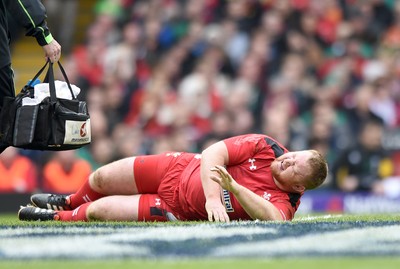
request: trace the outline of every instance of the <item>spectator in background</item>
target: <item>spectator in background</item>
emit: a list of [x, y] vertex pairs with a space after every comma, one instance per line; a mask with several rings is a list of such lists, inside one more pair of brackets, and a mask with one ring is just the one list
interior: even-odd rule
[[350, 133], [356, 135], [360, 134], [361, 129], [364, 124], [369, 121], [375, 121], [380, 122], [384, 125], [383, 119], [374, 113], [371, 109], [371, 101], [374, 96], [374, 91], [373, 87], [368, 84], [364, 83], [357, 87], [354, 93], [351, 98], [347, 103], [344, 111], [347, 124], [348, 128], [350, 129]]
[[221, 56], [221, 51], [217, 49], [211, 48], [207, 50], [202, 58], [197, 64], [193, 72], [182, 79], [182, 81], [178, 87], [178, 101], [180, 107], [186, 107], [187, 111], [189, 111], [188, 118], [189, 122], [196, 130], [196, 139], [205, 135], [210, 131], [210, 117], [213, 113], [221, 110], [223, 104], [222, 101], [227, 93], [227, 78], [219, 71]]
[[176, 93], [172, 87], [172, 79], [175, 74], [171, 74], [172, 69], [176, 70], [176, 63], [171, 63], [171, 60], [165, 58], [157, 65], [156, 65], [151, 76], [145, 84], [134, 92], [130, 101], [130, 108], [124, 120], [127, 125], [142, 127], [142, 131], [152, 137], [156, 136], [158, 134], [165, 134], [171, 125], [173, 125], [175, 118], [175, 113]]
[[384, 122], [387, 127], [394, 127], [397, 122], [396, 108], [395, 99], [393, 98], [393, 94], [391, 86], [391, 78], [387, 75], [389, 75], [387, 67], [384, 61], [377, 60], [367, 62], [365, 65], [363, 74], [366, 81], [370, 83], [374, 90], [373, 97], [370, 101], [370, 110], [381, 118], [382, 118]]
[[114, 158], [123, 158], [138, 154], [139, 154], [145, 151], [146, 142], [144, 138], [143, 133], [139, 128], [131, 128], [128, 126], [122, 125], [118, 125], [114, 130], [112, 134], [112, 140], [114, 141], [115, 147]]
[[46, 7], [49, 25], [53, 26], [52, 27], [53, 34], [58, 37], [60, 44], [62, 44], [64, 54], [67, 55], [71, 52], [74, 41], [74, 35], [76, 23], [76, 18], [78, 6], [78, 0], [47, 0], [43, 3]]
[[92, 171], [91, 166], [89, 162], [78, 157], [77, 156], [75, 151], [72, 150], [68, 151], [63, 151], [55, 152], [48, 162], [47, 162], [43, 168], [43, 176], [42, 189], [44, 190], [62, 194], [69, 193], [77, 190], [80, 185], [84, 182]]
[[335, 178], [335, 186], [340, 190], [345, 192], [368, 191], [373, 191], [376, 184], [393, 174], [393, 164], [388, 153], [382, 147], [383, 125], [379, 122], [373, 121], [369, 121], [364, 124], [357, 143], [349, 148], [344, 150], [338, 157], [333, 169], [333, 174]]
[[92, 171], [107, 163], [109, 163], [115, 160], [115, 156], [117, 155], [115, 151], [115, 145], [111, 137], [97, 137], [91, 144], [86, 147], [79, 149], [77, 152], [78, 157], [84, 159], [90, 163]]
[[28, 158], [19, 154], [19, 149], [12, 147], [8, 147], [0, 156], [0, 192], [32, 193], [37, 190], [38, 184], [37, 173], [37, 169], [35, 163]]
[[[229, 94], [225, 94], [225, 110], [229, 111], [233, 116], [235, 118], [240, 118], [242, 113], [246, 115], [245, 111], [249, 111], [253, 118], [252, 122], [253, 126], [259, 126], [262, 120], [261, 118], [261, 114], [263, 103], [265, 96], [265, 85], [263, 75], [263, 71], [265, 64], [263, 52], [255, 49], [253, 51], [246, 55], [237, 70], [237, 73], [229, 90]], [[263, 43], [254, 46], [256, 47], [263, 46]]]
[[76, 70], [79, 74], [82, 80], [87, 81], [90, 86], [97, 86], [101, 85], [104, 72], [104, 57], [106, 50], [107, 46], [105, 32], [106, 27], [97, 22], [95, 22], [88, 27], [86, 38], [86, 43], [75, 47], [74, 48], [71, 55], [72, 59], [76, 64]]

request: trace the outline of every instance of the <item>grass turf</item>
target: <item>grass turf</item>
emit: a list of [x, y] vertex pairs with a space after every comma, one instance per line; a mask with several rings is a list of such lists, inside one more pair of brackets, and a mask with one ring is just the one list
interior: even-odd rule
[[[197, 223], [203, 223], [201, 222], [175, 222], [159, 223], [145, 222], [147, 223], [139, 222], [75, 222], [49, 222], [27, 221], [19, 221], [17, 215], [18, 214], [0, 214], [0, 227], [11, 226], [9, 227], [38, 226], [40, 227], [45, 226], [73, 226], [77, 224], [90, 226], [101, 223], [107, 226], [119, 225], [130, 226], [145, 226], [182, 225], [193, 225]], [[326, 215], [318, 214], [316, 215], [299, 215], [291, 222], [284, 222], [294, 225], [301, 223], [306, 223], [329, 222], [333, 223], [348, 222], [358, 222], [362, 221], [373, 222], [389, 221], [394, 222], [400, 222], [400, 214], [359, 214], [346, 215], [336, 214]]]
[[[126, 268], [130, 267], [135, 268], [177, 268], [193, 269], [202, 268], [228, 268], [232, 269], [247, 268], [273, 268], [275, 269], [286, 268], [306, 269], [317, 268], [331, 269], [336, 268], [357, 268], [370, 269], [383, 268], [387, 269], [396, 268], [400, 268], [400, 258], [394, 257], [335, 257], [333, 258], [319, 257], [317, 258], [293, 258], [285, 259], [281, 258], [257, 259], [242, 258], [224, 259], [185, 259], [181, 260], [166, 258], [168, 259], [121, 259], [99, 260], [42, 260], [36, 259], [19, 261], [17, 260], [0, 260], [0, 268], [26, 268], [35, 269], [58, 268], [94, 268], [98, 269], [109, 268]], [[321, 222], [325, 222], [339, 225], [344, 222], [348, 223], [367, 222], [391, 222], [400, 223], [400, 214], [377, 214], [373, 215], [327, 215], [299, 216], [288, 224], [294, 226], [305, 223], [309, 224]], [[16, 214], [4, 214], [0, 216], [0, 227], [5, 228], [32, 227], [77, 226], [95, 226], [100, 223], [76, 223], [54, 222], [22, 222], [18, 220]], [[153, 223], [117, 222], [110, 222], [106, 223], [102, 223], [101, 226], [134, 226], [138, 225], [142, 226], [185, 225], [195, 225], [199, 223], [195, 222]]]
[[316, 268], [333, 269], [342, 268], [340, 269], [350, 268], [377, 269], [375, 268], [395, 269], [399, 268], [400, 262], [400, 258], [322, 258], [306, 259], [247, 259], [201, 260], [194, 259], [177, 261], [178, 260], [122, 260], [90, 261], [85, 260], [75, 261], [68, 260], [48, 261], [37, 260], [29, 261], [0, 261], [0, 268], [42, 269], [67, 268], [93, 269], [114, 268], [112, 269], [132, 268], [161, 269], [159, 268], [172, 269], [189, 269], [218, 268], [240, 269], [245, 268], [260, 268], [264, 269], [266, 268], [281, 269], [285, 268], [308, 269]]

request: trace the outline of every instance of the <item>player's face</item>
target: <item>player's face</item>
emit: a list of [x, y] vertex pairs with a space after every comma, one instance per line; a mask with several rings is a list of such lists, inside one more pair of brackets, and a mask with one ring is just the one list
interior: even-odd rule
[[304, 181], [307, 177], [309, 169], [307, 162], [313, 154], [309, 151], [296, 151], [294, 152], [290, 152], [282, 155], [272, 162], [271, 167], [272, 174], [278, 186], [283, 190], [291, 192], [296, 191], [300, 191], [296, 187], [302, 186]]

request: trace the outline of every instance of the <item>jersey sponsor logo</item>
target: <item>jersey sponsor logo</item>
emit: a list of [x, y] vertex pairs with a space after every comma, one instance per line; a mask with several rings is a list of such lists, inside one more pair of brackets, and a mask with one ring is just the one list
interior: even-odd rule
[[228, 191], [224, 189], [222, 191], [223, 196], [223, 200], [226, 210], [226, 212], [234, 212], [234, 208], [232, 206], [231, 199]]
[[250, 170], [254, 170], [258, 167], [255, 165], [254, 164], [256, 160], [251, 158], [247, 161], [252, 164], [250, 166], [250, 168], [249, 166]]

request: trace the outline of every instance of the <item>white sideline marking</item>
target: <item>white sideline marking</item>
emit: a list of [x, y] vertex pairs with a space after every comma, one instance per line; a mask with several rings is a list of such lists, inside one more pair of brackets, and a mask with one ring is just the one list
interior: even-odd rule
[[[272, 228], [254, 227], [255, 226], [245, 227], [239, 225], [231, 224], [224, 226], [206, 225], [187, 226], [155, 227], [133, 227], [119, 229], [111, 227], [67, 227], [27, 228], [0, 230], [0, 260], [2, 255], [7, 258], [58, 258], [62, 257], [79, 258], [129, 257], [153, 257], [158, 255], [142, 242], [162, 241], [163, 242], [173, 242], [174, 245], [192, 239], [208, 239], [211, 243], [213, 239], [219, 239], [223, 240], [240, 235], [249, 238], [258, 234], [274, 234], [278, 231]], [[57, 235], [57, 232], [64, 233], [68, 229], [68, 235]], [[40, 243], [37, 242], [40, 237]]]
[[350, 254], [355, 252], [362, 255], [371, 254], [377, 254], [400, 253], [400, 244], [398, 244], [400, 237], [400, 225], [391, 226], [358, 228], [345, 230], [303, 235], [305, 236], [281, 238], [274, 240], [267, 240], [250, 244], [248, 243], [241, 243], [231, 246], [228, 251], [222, 247], [218, 247], [213, 251], [214, 255], [218, 257], [233, 256], [239, 256], [243, 257], [250, 256], [263, 257], [286, 256], [290, 253], [295, 256], [299, 256], [315, 253], [322, 255], [342, 254]]
[[332, 215], [328, 214], [330, 215], [313, 216], [301, 217], [295, 219], [294, 221], [311, 221], [325, 219], [340, 218], [344, 216], [340, 214], [336, 215]]
[[[191, 256], [210, 257], [291, 257], [307, 255], [328, 255], [400, 255], [400, 224], [384, 226], [371, 226], [331, 231], [316, 226], [316, 230], [303, 233], [295, 234], [286, 234], [287, 229], [297, 229], [297, 225], [289, 226], [277, 224], [264, 226], [258, 222], [223, 224], [205, 224], [181, 226], [127, 227], [64, 226], [52, 227], [25, 227], [0, 229], [0, 259], [63, 258], [112, 258], [131, 257], [142, 258]], [[200, 247], [204, 251], [197, 254], [196, 247]]]

